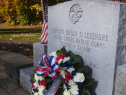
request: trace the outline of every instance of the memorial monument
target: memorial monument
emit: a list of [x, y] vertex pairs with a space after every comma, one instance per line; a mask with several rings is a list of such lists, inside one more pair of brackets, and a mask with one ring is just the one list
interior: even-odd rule
[[[48, 54], [61, 48], [62, 48], [64, 45], [67, 50], [70, 50], [77, 54], [81, 55], [86, 65], [90, 66], [92, 69], [92, 76], [96, 81], [95, 86], [94, 84], [95, 90], [95, 91], [94, 95], [126, 95], [125, 91], [126, 83], [125, 85], [126, 73], [126, 65], [125, 67], [126, 59], [126, 26], [125, 28], [126, 22], [126, 5], [122, 3], [100, 0], [72, 0], [74, 1], [70, 1], [52, 6], [49, 6], [48, 15], [48, 50], [47, 48]], [[38, 43], [35, 43], [33, 47], [34, 47], [34, 68], [38, 65], [37, 61], [41, 60], [41, 53], [46, 53], [46, 45]], [[40, 48], [39, 46], [43, 47], [45, 48]], [[116, 74], [116, 70], [117, 68], [117, 72]], [[38, 51], [40, 50], [41, 52]]]
[[113, 2], [88, 0], [76, 0], [72, 1], [56, 5], [57, 6], [50, 6], [48, 12], [48, 53], [50, 53], [57, 50], [64, 46], [65, 46], [67, 50], [70, 50], [77, 54], [81, 55], [83, 58], [85, 62], [85, 64], [91, 67], [93, 72], [92, 77], [97, 81], [95, 85], [96, 87], [96, 95], [113, 95], [114, 87], [113, 88], [114, 84], [115, 78], [114, 80], [115, 74], [115, 70], [117, 65], [124, 64], [119, 62], [121, 60], [117, 57], [121, 55], [116, 55], [123, 50], [122, 49], [120, 50], [122, 40], [124, 40], [121, 36], [125, 35], [124, 30], [124, 22], [122, 22], [125, 18], [126, 14], [124, 14], [126, 11], [122, 8], [126, 6], [118, 3]]

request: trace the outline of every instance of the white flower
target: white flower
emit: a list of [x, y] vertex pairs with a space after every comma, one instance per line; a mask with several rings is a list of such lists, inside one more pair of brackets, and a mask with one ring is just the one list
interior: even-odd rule
[[37, 82], [40, 80], [41, 80], [45, 79], [41, 76], [38, 76], [36, 72], [34, 77]]
[[70, 59], [70, 57], [64, 57], [63, 62], [63, 63], [69, 61]]
[[35, 82], [34, 85], [36, 89], [39, 85], [38, 82]]
[[67, 89], [65, 85], [64, 84], [63, 86], [66, 91]]
[[70, 92], [66, 90], [65, 90], [63, 94], [64, 95], [70, 95]]
[[77, 85], [75, 84], [71, 86], [69, 91], [70, 91], [72, 95], [79, 95], [78, 89], [79, 90]]
[[75, 82], [82, 82], [86, 79], [85, 78], [83, 73], [76, 73], [76, 77], [75, 75], [73, 79], [74, 81]]
[[74, 85], [75, 84], [73, 80], [70, 79], [68, 83], [70, 86]]
[[40, 81], [41, 81], [45, 79], [45, 78], [41, 76], [39, 77]]
[[61, 70], [60, 73], [65, 80], [65, 71]]
[[39, 92], [35, 92], [34, 95], [39, 95]]
[[75, 71], [75, 68], [72, 67], [66, 70], [71, 73], [73, 72], [71, 71]]
[[62, 64], [60, 63], [64, 60], [63, 59], [59, 59], [58, 64]]
[[41, 85], [38, 87], [39, 92], [43, 92], [43, 91], [45, 88], [45, 86]]
[[39, 79], [39, 78], [36, 73], [35, 73], [34, 77], [37, 82]]
[[43, 95], [43, 93], [41, 92], [39, 92], [39, 95]]
[[52, 56], [57, 57], [57, 56], [56, 52], [51, 52], [53, 53], [49, 54], [49, 56]]

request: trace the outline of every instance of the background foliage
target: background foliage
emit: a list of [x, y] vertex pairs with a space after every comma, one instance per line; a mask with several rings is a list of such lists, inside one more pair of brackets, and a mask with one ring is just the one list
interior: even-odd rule
[[[0, 0], [0, 18], [2, 18], [3, 19], [5, 23], [12, 25], [19, 24], [23, 25], [26, 24], [38, 24], [41, 20], [42, 22], [42, 15], [41, 0]], [[69, 1], [67, 0], [48, 0], [48, 5], [54, 5], [58, 3], [61, 3], [65, 1]], [[47, 0], [43, 0], [44, 5], [46, 4]]]

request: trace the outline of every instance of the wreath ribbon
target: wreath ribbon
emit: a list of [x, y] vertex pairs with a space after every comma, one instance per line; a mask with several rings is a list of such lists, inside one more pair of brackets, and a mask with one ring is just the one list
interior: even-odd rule
[[59, 59], [62, 59], [66, 56], [64, 54], [60, 54], [57, 59], [56, 57], [43, 54], [42, 57], [42, 59], [39, 63], [39, 65], [36, 69], [38, 77], [39, 76], [44, 76], [44, 77], [48, 75], [49, 75], [53, 78], [57, 78], [58, 74], [58, 73], [60, 70], [58, 62]]

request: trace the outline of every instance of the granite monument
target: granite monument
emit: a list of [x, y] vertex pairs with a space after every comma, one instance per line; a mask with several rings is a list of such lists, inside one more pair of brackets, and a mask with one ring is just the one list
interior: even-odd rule
[[123, 61], [123, 57], [120, 58], [125, 50], [122, 43], [126, 44], [124, 40], [126, 33], [124, 32], [125, 28], [124, 24], [125, 24], [126, 15], [126, 11], [121, 9], [126, 6], [122, 4], [108, 1], [85, 0], [74, 0], [72, 1], [71, 1], [60, 4], [54, 6], [50, 6], [48, 12], [48, 53], [50, 53], [59, 49], [65, 46], [67, 50], [70, 50], [77, 54], [81, 55], [85, 62], [85, 64], [91, 67], [93, 71], [92, 76], [98, 83], [96, 88], [95, 91], [96, 95], [113, 95], [114, 93], [115, 71], [118, 65], [123, 64], [125, 64], [121, 62]]

